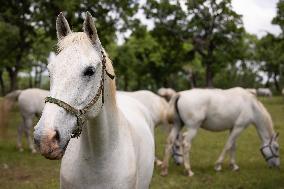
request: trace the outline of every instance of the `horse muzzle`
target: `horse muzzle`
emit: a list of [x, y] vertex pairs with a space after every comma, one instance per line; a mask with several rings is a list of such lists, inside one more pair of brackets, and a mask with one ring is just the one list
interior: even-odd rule
[[57, 130], [49, 129], [47, 130], [45, 130], [43, 134], [42, 132], [41, 135], [37, 135], [36, 130], [34, 133], [34, 142], [38, 151], [45, 157], [48, 159], [55, 160], [61, 159], [63, 157], [66, 147], [68, 143], [66, 144], [64, 148], [60, 147], [60, 135], [58, 131]]

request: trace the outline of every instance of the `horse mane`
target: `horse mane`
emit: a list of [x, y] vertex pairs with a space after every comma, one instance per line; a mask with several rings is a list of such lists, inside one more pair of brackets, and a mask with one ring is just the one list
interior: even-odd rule
[[272, 119], [270, 114], [268, 112], [264, 106], [260, 101], [255, 98], [254, 99], [255, 103], [256, 102], [258, 109], [262, 115], [261, 116], [264, 120], [266, 124], [265, 124], [268, 130], [270, 135], [273, 136], [274, 132]]
[[[94, 46], [89, 38], [86, 33], [82, 32], [75, 32], [68, 35], [61, 40], [59, 40], [57, 44], [58, 52], [59, 52], [68, 47], [69, 46], [76, 44], [77, 45], [82, 45], [82, 46], [87, 48], [88, 47], [94, 48]], [[114, 101], [115, 103], [116, 91], [115, 79], [113, 80], [109, 79], [106, 75], [105, 79], [106, 78], [110, 81], [109, 84], [109, 91], [110, 95]], [[106, 68], [109, 74], [114, 75], [114, 69], [112, 65], [112, 61], [110, 60], [109, 56], [106, 52], [104, 48], [102, 49], [106, 56]]]

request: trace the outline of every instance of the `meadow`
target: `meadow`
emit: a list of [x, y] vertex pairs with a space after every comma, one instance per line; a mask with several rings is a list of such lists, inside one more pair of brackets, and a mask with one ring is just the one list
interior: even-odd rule
[[[284, 175], [283, 168], [277, 169], [269, 169], [259, 151], [260, 141], [254, 127], [251, 126], [243, 132], [237, 142], [237, 162], [240, 167], [238, 172], [231, 171], [226, 160], [221, 172], [214, 172], [214, 164], [226, 141], [228, 136], [228, 132], [213, 133], [200, 129], [197, 136], [193, 141], [193, 146], [191, 152], [191, 159], [192, 169], [196, 175], [190, 178], [185, 175], [183, 167], [175, 165], [172, 159], [170, 162], [169, 173], [167, 177], [160, 176], [160, 169], [156, 166], [150, 188], [153, 189], [171, 189], [204, 188], [209, 189], [213, 188], [236, 189], [277, 189], [284, 188]], [[16, 148], [17, 127], [21, 120], [16, 107], [14, 108], [5, 138], [0, 138], [0, 189], [44, 189], [59, 188], [59, 177], [60, 161], [54, 161], [48, 160], [38, 154], [31, 154], [27, 147], [26, 143], [24, 143], [25, 148], [25, 152], [19, 152]], [[274, 129], [280, 133], [279, 139], [281, 158], [281, 162], [283, 165], [284, 151], [284, 101], [283, 97], [275, 97], [271, 98], [260, 98], [272, 116], [274, 123]], [[156, 137], [156, 154], [162, 159], [166, 138], [166, 134], [165, 129], [157, 128], [155, 133]]]

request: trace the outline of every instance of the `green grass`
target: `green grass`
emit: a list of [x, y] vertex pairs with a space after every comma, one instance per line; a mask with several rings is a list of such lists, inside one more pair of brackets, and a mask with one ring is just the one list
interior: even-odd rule
[[[156, 167], [151, 185], [151, 189], [166, 189], [209, 188], [247, 189], [251, 188], [256, 189], [273, 189], [284, 188], [284, 174], [283, 170], [269, 169], [266, 164], [259, 151], [260, 141], [254, 127], [250, 127], [243, 132], [237, 142], [237, 162], [240, 167], [240, 172], [235, 172], [231, 171], [228, 165], [228, 161], [226, 161], [221, 172], [216, 173], [213, 168], [214, 164], [226, 141], [228, 136], [228, 132], [213, 133], [200, 129], [193, 143], [191, 154], [191, 160], [192, 168], [195, 174], [192, 178], [185, 176], [183, 167], [175, 165], [171, 159], [169, 170], [169, 175], [165, 177], [160, 176], [160, 170]], [[18, 152], [16, 148], [16, 128], [20, 121], [19, 114], [15, 111], [5, 139], [0, 139], [0, 189], [13, 189], [38, 188], [42, 189], [59, 188], [59, 172], [60, 162], [47, 160], [38, 154], [34, 155], [30, 153], [25, 143], [26, 150], [22, 153]], [[270, 98], [261, 98], [273, 118], [275, 130], [280, 132], [280, 136], [279, 141], [282, 160], [284, 157], [284, 140], [282, 136], [284, 132], [284, 100], [281, 96]], [[164, 131], [158, 128], [156, 131], [156, 154], [161, 158], [163, 154], [166, 137]], [[283, 165], [283, 160], [280, 161]]]

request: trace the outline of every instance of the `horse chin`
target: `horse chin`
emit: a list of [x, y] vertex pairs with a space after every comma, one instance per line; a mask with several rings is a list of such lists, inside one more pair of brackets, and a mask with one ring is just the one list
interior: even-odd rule
[[279, 168], [280, 166], [280, 161], [279, 160], [275, 160], [275, 161], [268, 162], [268, 167], [271, 168]]
[[52, 149], [49, 149], [49, 151], [41, 151], [41, 154], [46, 158], [50, 160], [58, 160], [62, 159], [63, 155], [64, 157], [65, 152], [70, 140], [69, 139], [63, 147], [60, 147], [59, 145], [56, 147]]
[[47, 154], [41, 154], [44, 155], [47, 159], [54, 160], [58, 160], [62, 159], [63, 156], [65, 152], [66, 151], [60, 148], [56, 148], [58, 149], [55, 149]]

